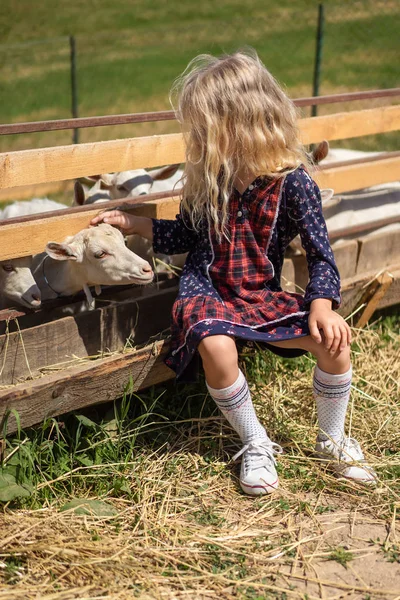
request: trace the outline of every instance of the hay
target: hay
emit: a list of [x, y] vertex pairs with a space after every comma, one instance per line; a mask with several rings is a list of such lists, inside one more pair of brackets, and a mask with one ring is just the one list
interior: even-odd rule
[[[310, 388], [311, 359], [303, 358], [289, 363], [264, 353], [244, 353], [243, 364], [253, 385], [253, 396], [259, 413], [272, 436], [286, 448], [279, 462], [281, 489], [272, 496], [256, 499], [243, 496], [237, 482], [238, 467], [229, 463], [229, 457], [241, 446], [227, 424], [216, 412], [207, 417], [198, 401], [196, 416], [148, 426], [154, 437], [164, 434], [158, 446], [144, 442], [126, 462], [77, 467], [50, 481], [42, 480], [39, 492], [54, 490], [53, 499], [37, 509], [13, 510], [7, 508], [1, 516], [0, 565], [0, 600], [141, 599], [176, 600], [191, 599], [296, 599], [337, 598], [373, 600], [398, 598], [400, 589], [398, 512], [400, 505], [400, 418], [399, 414], [400, 336], [398, 331], [384, 332], [371, 328], [354, 332], [351, 434], [360, 440], [368, 458], [378, 471], [379, 484], [375, 489], [338, 481], [320, 466], [310, 452], [315, 438], [315, 411]], [[90, 481], [122, 476], [130, 493], [105, 493], [102, 498], [119, 511], [113, 518], [58, 511], [68, 498], [68, 490], [81, 490], [81, 496], [92, 498]]]

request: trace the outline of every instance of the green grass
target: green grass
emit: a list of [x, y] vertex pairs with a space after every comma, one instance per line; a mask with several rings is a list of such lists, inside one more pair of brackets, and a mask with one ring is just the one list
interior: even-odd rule
[[[78, 2], [65, 3], [56, 12], [50, 0], [33, 4], [25, 0], [16, 3], [11, 0], [4, 0], [2, 6], [0, 58], [3, 68], [0, 74], [0, 122], [7, 122], [69, 117], [70, 113], [70, 80], [68, 34], [76, 35], [78, 60], [79, 110], [82, 116], [163, 109], [168, 108], [168, 92], [174, 79], [194, 56], [203, 52], [219, 53], [231, 51], [245, 45], [254, 46], [266, 64], [292, 96], [311, 95], [315, 46], [317, 2], [302, 0], [294, 4], [288, 0], [273, 2], [228, 0], [218, 3], [207, 0], [201, 3], [188, 0], [176, 4], [160, 0], [154, 2], [121, 0], [116, 4], [103, 0], [84, 7]], [[326, 19], [320, 93], [391, 87], [398, 85], [397, 48], [399, 6], [395, 2], [364, 0], [355, 4], [336, 0], [325, 4]], [[42, 136], [5, 137], [0, 140], [0, 149], [70, 142], [70, 132]], [[118, 135], [164, 132], [170, 125], [152, 125], [144, 127], [118, 129]], [[97, 139], [99, 135], [115, 136], [115, 130], [88, 130], [83, 135], [85, 140]], [[26, 41], [36, 42], [44, 38], [51, 41], [25, 46]], [[389, 150], [399, 144], [389, 139]]]
[[[16, 494], [15, 506], [38, 507], [44, 502], [52, 502], [89, 493], [100, 497], [105, 495], [117, 498], [132, 493], [124, 483], [125, 474], [141, 459], [141, 452], [163, 452], [164, 446], [173, 447], [175, 442], [192, 429], [197, 421], [218, 419], [218, 411], [207, 393], [203, 378], [198, 384], [176, 385], [172, 382], [135, 394], [130, 393], [128, 384], [123, 398], [111, 405], [88, 408], [83, 414], [74, 413], [47, 420], [38, 427], [22, 431], [17, 417], [18, 432], [7, 436], [7, 419], [3, 426], [5, 446], [1, 455], [0, 476], [14, 478], [17, 485], [24, 486], [30, 493]], [[313, 403], [306, 401], [310, 395], [309, 387], [297, 382], [309, 377], [315, 361], [307, 355], [296, 359], [282, 359], [266, 350], [244, 347], [241, 352], [242, 367], [252, 385], [256, 401], [267, 429], [280, 444], [294, 448], [303, 443], [304, 424], [313, 422], [314, 416]], [[224, 460], [231, 447], [210, 432], [199, 438], [198, 449], [204, 460], [203, 466], [209, 475], [222, 473], [221, 466], [215, 466], [215, 459]], [[390, 315], [376, 325], [379, 337], [371, 329], [374, 351], [381, 355], [389, 345], [398, 353], [400, 324], [398, 315]], [[300, 460], [279, 461], [278, 467], [281, 474], [289, 483], [293, 480], [297, 489], [311, 490], [318, 488], [318, 482], [310, 476], [310, 463]], [[359, 381], [353, 382], [359, 393], [364, 394], [363, 405], [373, 415], [377, 402], [372, 398], [368, 379], [361, 377]], [[365, 336], [361, 333], [353, 342], [354, 360], [359, 362], [365, 354]], [[291, 385], [291, 379], [299, 386], [295, 395], [306, 398], [304, 403], [293, 403], [292, 393], [282, 389], [282, 385]], [[388, 437], [385, 455], [389, 462], [398, 455], [395, 441]], [[181, 457], [173, 458], [165, 466], [165, 475], [172, 475], [180, 466]], [[217, 518], [211, 508], [195, 517], [210, 523]], [[291, 510], [291, 505], [287, 499], [280, 498], [279, 505], [282, 510]], [[398, 481], [397, 464], [395, 460], [393, 478], [390, 469], [385, 476]], [[385, 409], [395, 419], [396, 400], [394, 396], [395, 404]], [[318, 508], [321, 513], [331, 511], [331, 506]], [[0, 501], [2, 490], [8, 486], [0, 479]], [[265, 393], [270, 399], [267, 406], [264, 400]], [[307, 510], [308, 504], [303, 502], [301, 510]], [[279, 393], [279, 403], [275, 400], [274, 393]], [[379, 442], [375, 448], [383, 449]]]
[[[249, 498], [242, 494], [237, 481], [238, 467], [229, 460], [241, 445], [207, 394], [204, 382], [176, 387], [172, 381], [137, 394], [127, 392], [121, 401], [48, 420], [40, 426], [6, 436], [1, 455], [0, 496], [3, 500], [0, 521], [2, 536], [0, 586], [17, 600], [30, 600], [44, 595], [57, 598], [143, 598], [212, 597], [249, 599], [327, 597], [319, 591], [346, 593], [341, 570], [320, 571], [333, 560], [361, 576], [366, 594], [374, 572], [360, 560], [364, 552], [375, 555], [377, 568], [395, 569], [400, 555], [394, 527], [399, 493], [399, 382], [400, 320], [394, 313], [364, 331], [354, 331], [352, 404], [351, 434], [357, 437], [379, 476], [378, 488], [366, 488], [338, 481], [315, 461], [310, 451], [315, 439], [315, 411], [310, 388], [313, 360], [306, 356], [290, 361], [253, 349], [241, 350], [241, 365], [249, 380], [256, 409], [272, 438], [283, 445], [285, 453], [279, 457], [280, 491], [267, 497]], [[311, 578], [304, 590], [298, 576]], [[346, 535], [346, 546], [337, 535]]]
[[328, 560], [333, 560], [337, 562], [343, 566], [343, 567], [347, 568], [347, 563], [354, 559], [354, 555], [343, 547], [339, 546], [331, 549], [331, 553], [328, 557]]

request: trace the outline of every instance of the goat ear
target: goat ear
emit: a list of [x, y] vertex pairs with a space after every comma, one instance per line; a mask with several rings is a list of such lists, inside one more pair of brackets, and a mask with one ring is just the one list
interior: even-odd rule
[[87, 185], [91, 185], [94, 183], [101, 187], [108, 188], [112, 186], [113, 182], [113, 174], [104, 174], [102, 175], [95, 175], [78, 178], [81, 182]]
[[103, 174], [98, 176], [97, 177], [97, 181], [101, 182], [100, 183], [100, 187], [103, 189], [107, 189], [111, 188], [114, 182], [114, 174]]
[[172, 165], [161, 168], [154, 171], [150, 171], [149, 173], [152, 177], [154, 181], [164, 180], [169, 178], [173, 176], [178, 170], [180, 166], [180, 164], [174, 164], [176, 165]]
[[329, 150], [329, 145], [328, 141], [324, 140], [318, 144], [313, 150], [311, 155], [312, 159], [315, 164], [319, 164], [321, 161], [327, 157]]
[[74, 185], [74, 201], [75, 205], [81, 206], [85, 204], [85, 193], [82, 185], [80, 181], [76, 181]]
[[91, 185], [98, 180], [100, 176], [98, 175], [94, 175], [96, 176], [91, 176], [79, 177], [78, 180], [83, 184], [89, 186]]
[[51, 258], [62, 261], [65, 260], [70, 260], [77, 261], [79, 255], [77, 249], [73, 245], [64, 243], [49, 242], [46, 246], [45, 251]]

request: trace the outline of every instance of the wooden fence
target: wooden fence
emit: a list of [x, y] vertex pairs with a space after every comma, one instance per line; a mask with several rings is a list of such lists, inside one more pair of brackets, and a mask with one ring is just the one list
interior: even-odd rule
[[[106, 327], [121, 327], [121, 323], [130, 323], [127, 314], [147, 315], [146, 322], [151, 322], [148, 306], [164, 315], [164, 319], [141, 333], [141, 342], [168, 323], [168, 312], [176, 290], [172, 288], [152, 296], [130, 297], [124, 292], [118, 293], [102, 306], [85, 315], [63, 317], [53, 321], [39, 323], [40, 316], [19, 317], [19, 323], [7, 322], [7, 329], [0, 337], [0, 408], [0, 423], [12, 408], [19, 412], [23, 427], [40, 422], [44, 418], [93, 404], [114, 399], [121, 395], [129, 379], [131, 392], [171, 378], [174, 374], [162, 364], [167, 345], [164, 341], [158, 341], [139, 352], [132, 350], [114, 355], [124, 344], [125, 328], [107, 340]], [[20, 186], [46, 185], [93, 174], [159, 166], [184, 162], [184, 145], [181, 133], [0, 153], [0, 191]], [[60, 241], [86, 227], [101, 208], [92, 205], [0, 222], [0, 261], [42, 252], [48, 240]], [[299, 123], [302, 139], [305, 144], [317, 143], [324, 139], [332, 141], [400, 130], [400, 104], [301, 119]], [[365, 264], [373, 267], [344, 281], [342, 314], [348, 314], [362, 304], [361, 317], [365, 321], [376, 307], [400, 302], [400, 250], [394, 264], [384, 264], [384, 270], [372, 262]], [[329, 165], [316, 171], [315, 178], [321, 187], [331, 187], [337, 193], [400, 180], [400, 152], [391, 152], [366, 160], [358, 160]], [[162, 198], [152, 195], [124, 202], [127, 208], [137, 214], [158, 218], [174, 218], [179, 208], [179, 199], [171, 194], [164, 194]], [[86, 359], [80, 363], [49, 373], [49, 359], [54, 362], [66, 355]], [[0, 126], [0, 134], [14, 133], [13, 126]], [[10, 417], [9, 430], [16, 429], [16, 420]], [[27, 131], [35, 124], [23, 124], [20, 131]], [[121, 199], [107, 205], [121, 206]], [[97, 360], [87, 360], [93, 354], [97, 354]], [[365, 240], [364, 255], [369, 246]], [[373, 254], [380, 254], [375, 245]], [[62, 128], [54, 124], [50, 129]]]

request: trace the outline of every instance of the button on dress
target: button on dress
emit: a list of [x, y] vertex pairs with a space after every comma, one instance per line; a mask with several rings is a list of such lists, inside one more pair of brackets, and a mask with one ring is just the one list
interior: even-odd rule
[[[235, 189], [229, 201], [228, 238], [224, 237], [218, 242], [213, 226], [205, 218], [196, 232], [182, 214], [174, 220], [153, 219], [153, 247], [155, 252], [167, 254], [189, 253], [181, 275], [178, 296], [172, 308], [170, 353], [165, 362], [176, 373], [178, 378], [186, 379], [185, 375], [201, 340], [210, 335], [222, 334], [263, 344], [309, 335], [308, 319], [310, 304], [316, 298], [332, 298], [334, 309], [340, 305], [340, 279], [328, 238], [326, 225], [323, 217], [319, 189], [303, 166], [277, 179], [258, 177], [242, 195]], [[299, 234], [306, 253], [309, 273], [309, 281], [304, 295], [283, 291], [280, 284], [281, 273], [286, 247]], [[275, 353], [282, 354], [281, 349], [267, 345]]]

